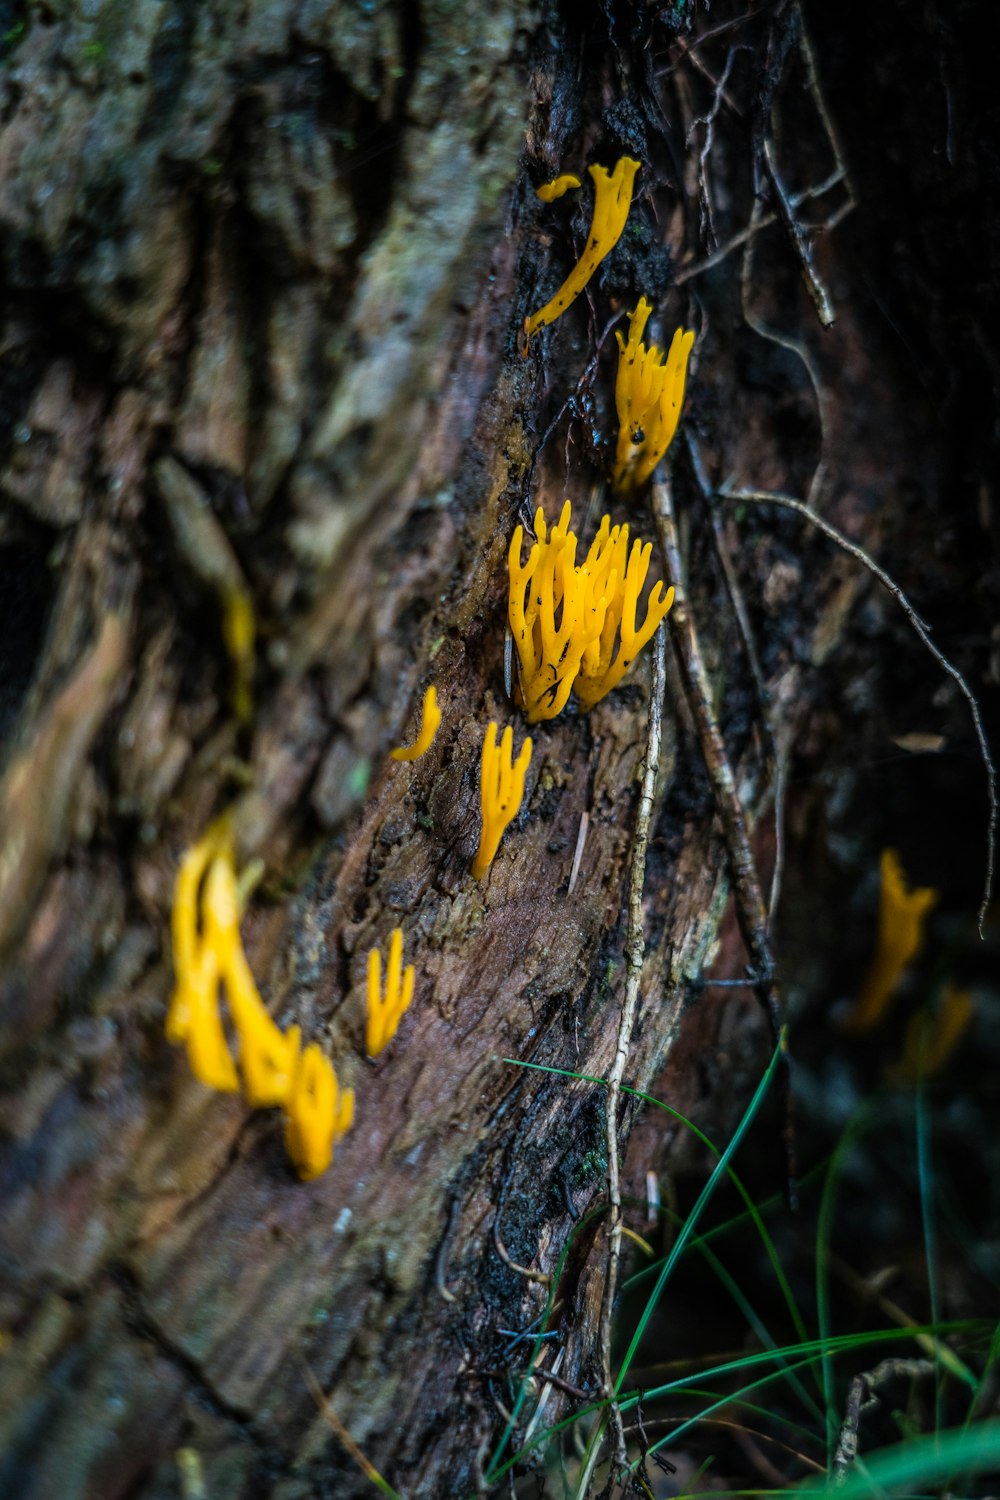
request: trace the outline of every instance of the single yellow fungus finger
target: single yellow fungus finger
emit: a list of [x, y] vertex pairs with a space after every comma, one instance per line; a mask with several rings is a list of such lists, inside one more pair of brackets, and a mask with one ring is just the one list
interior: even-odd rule
[[647, 481], [666, 452], [675, 435], [683, 403], [688, 362], [694, 339], [694, 332], [677, 329], [666, 357], [655, 345], [648, 348], [641, 339], [652, 308], [643, 296], [630, 316], [628, 339], [616, 329], [619, 357], [615, 394], [619, 427], [613, 476], [614, 485], [622, 494], [633, 491]]
[[855, 1006], [843, 1023], [845, 1031], [857, 1034], [871, 1029], [885, 1014], [906, 970], [922, 948], [927, 917], [937, 902], [939, 893], [931, 888], [909, 888], [898, 854], [891, 848], [882, 852], [880, 864], [881, 887], [876, 951]]
[[423, 701], [421, 727], [413, 746], [396, 748], [391, 751], [391, 758], [398, 761], [413, 761], [421, 757], [428, 749], [433, 741], [441, 722], [441, 713], [437, 705], [436, 688], [432, 683], [426, 690]]
[[310, 1043], [303, 1051], [297, 1065], [293, 1086], [284, 1111], [286, 1148], [300, 1178], [305, 1181], [318, 1177], [330, 1166], [335, 1141], [345, 1134], [354, 1120], [354, 1090], [340, 1090], [332, 1063], [316, 1043]]
[[586, 246], [578, 262], [557, 292], [539, 311], [524, 320], [523, 329], [525, 354], [531, 338], [540, 328], [555, 321], [571, 304], [587, 284], [600, 263], [614, 247], [623, 232], [631, 203], [635, 176], [641, 164], [632, 158], [621, 157], [612, 172], [597, 163], [588, 168], [595, 187], [594, 209]]
[[220, 1014], [218, 999], [219, 973], [217, 957], [212, 948], [205, 948], [199, 956], [187, 987], [188, 1021], [185, 1039], [188, 1062], [195, 1077], [207, 1087], [223, 1092], [239, 1092], [239, 1079], [228, 1046]]
[[256, 627], [252, 599], [249, 593], [243, 589], [225, 586], [222, 597], [223, 611], [222, 633], [233, 671], [232, 696], [233, 713], [242, 724], [248, 722], [252, 716], [254, 660]]
[[398, 927], [391, 933], [385, 991], [383, 995], [381, 983], [381, 956], [378, 947], [369, 950], [367, 984], [366, 1047], [369, 1057], [376, 1058], [396, 1033], [400, 1020], [412, 1001], [414, 986], [414, 969], [411, 964], [403, 972], [403, 931]]
[[505, 729], [499, 749], [496, 742], [497, 724], [492, 720], [485, 736], [481, 759], [481, 809], [483, 826], [478, 850], [472, 865], [472, 874], [477, 879], [483, 879], [496, 854], [504, 831], [519, 811], [523, 798], [525, 777], [531, 759], [532, 742], [530, 737], [526, 737], [516, 761], [512, 763], [513, 732], [509, 726]]
[[205, 946], [216, 955], [232, 1018], [240, 1043], [239, 1064], [245, 1100], [254, 1108], [285, 1104], [290, 1094], [299, 1051], [300, 1035], [298, 1026], [284, 1034], [270, 1016], [259, 993], [243, 949], [239, 931], [239, 903], [237, 881], [231, 857], [217, 856], [212, 862], [205, 883]]
[[581, 187], [581, 180], [574, 174], [566, 173], [540, 185], [536, 190], [536, 194], [543, 202], [550, 203], [561, 198], [568, 190]]
[[974, 1002], [971, 994], [949, 983], [945, 985], [934, 1011], [922, 1010], [910, 1017], [906, 1030], [902, 1058], [889, 1074], [893, 1083], [912, 1084], [927, 1079], [940, 1070], [949, 1060], [973, 1018]]

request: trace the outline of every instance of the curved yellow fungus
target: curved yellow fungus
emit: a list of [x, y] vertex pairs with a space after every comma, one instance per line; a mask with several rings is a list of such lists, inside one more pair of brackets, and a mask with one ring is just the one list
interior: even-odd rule
[[484, 742], [481, 761], [481, 806], [483, 826], [478, 850], [472, 865], [472, 874], [477, 880], [484, 877], [498, 849], [502, 835], [519, 810], [523, 798], [525, 777], [532, 753], [531, 737], [526, 737], [516, 761], [512, 763], [513, 732], [510, 726], [505, 727], [499, 748], [496, 743], [497, 723], [491, 720]]
[[403, 930], [397, 926], [391, 934], [385, 992], [383, 996], [381, 982], [381, 954], [377, 947], [371, 948], [368, 959], [367, 990], [366, 1047], [369, 1057], [376, 1058], [396, 1033], [401, 1018], [411, 1003], [414, 985], [414, 969], [411, 964], [403, 971]]
[[554, 179], [539, 186], [536, 190], [536, 194], [543, 202], [550, 203], [561, 198], [568, 190], [581, 187], [581, 180], [574, 174], [561, 174]]
[[[314, 1043], [302, 1051], [298, 1025], [283, 1033], [265, 1008], [244, 952], [239, 932], [240, 900], [229, 821], [225, 818], [218, 820], [182, 860], [175, 887], [171, 926], [176, 985], [167, 1016], [166, 1034], [171, 1043], [185, 1042], [191, 1069], [201, 1082], [220, 1091], [241, 1092], [251, 1107], [283, 1106], [286, 1112], [286, 1137], [296, 1167], [302, 1177], [317, 1176], [329, 1163], [333, 1141], [347, 1129], [353, 1117], [353, 1095], [349, 1090], [339, 1104], [333, 1068]], [[238, 1040], [238, 1071], [230, 1051], [220, 1009], [220, 989], [226, 996], [231, 1021]]]
[[599, 164], [593, 164], [588, 169], [595, 186], [594, 209], [586, 246], [578, 262], [557, 292], [539, 311], [525, 319], [523, 326], [525, 354], [531, 337], [542, 327], [555, 321], [571, 304], [584, 288], [600, 263], [614, 247], [623, 232], [631, 204], [635, 176], [641, 164], [632, 158], [621, 157], [611, 172]]
[[881, 857], [881, 891], [876, 951], [857, 1002], [843, 1025], [850, 1033], [861, 1033], [873, 1027], [885, 1013], [907, 968], [922, 947], [927, 916], [938, 900], [938, 892], [931, 888], [909, 889], [898, 854], [893, 849], [885, 849]]
[[643, 296], [630, 316], [628, 340], [616, 329], [619, 357], [615, 395], [619, 428], [613, 477], [616, 488], [624, 493], [633, 490], [647, 481], [674, 438], [683, 402], [688, 361], [694, 340], [694, 332], [677, 329], [666, 356], [654, 345], [647, 348], [641, 339], [652, 308]]
[[413, 746], [396, 748], [391, 751], [391, 758], [398, 761], [413, 761], [421, 757], [431, 745], [439, 727], [442, 717], [436, 701], [436, 686], [430, 685], [426, 690], [423, 701], [421, 727]]
[[300, 1043], [300, 1028], [293, 1026], [284, 1034], [270, 1016], [260, 996], [243, 949], [239, 933], [239, 908], [235, 870], [231, 858], [215, 857], [206, 876], [204, 900], [205, 948], [217, 957], [219, 977], [223, 980], [231, 1016], [240, 1041], [239, 1066], [245, 1099], [252, 1107], [265, 1107], [284, 1104], [288, 1098], [297, 1065]]
[[916, 1083], [933, 1075], [947, 1063], [972, 1020], [975, 1006], [971, 994], [947, 983], [940, 996], [934, 1012], [923, 1010], [911, 1016], [906, 1030], [902, 1058], [889, 1075], [897, 1083]]
[[314, 1041], [304, 1049], [298, 1062], [292, 1087], [284, 1112], [286, 1148], [300, 1178], [305, 1181], [315, 1179], [328, 1168], [332, 1159], [334, 1143], [350, 1129], [354, 1116], [354, 1093], [352, 1089], [340, 1089], [332, 1063]]
[[571, 509], [567, 500], [557, 524], [548, 532], [541, 507], [534, 516], [537, 539], [524, 566], [520, 560], [524, 528], [516, 527], [508, 555], [510, 584], [508, 618], [518, 658], [520, 696], [529, 724], [554, 717], [563, 709], [574, 686], [586, 710], [617, 685], [672, 605], [673, 590], [662, 596], [662, 583], [657, 583], [649, 596], [644, 623], [636, 628], [636, 608], [649, 568], [651, 545], [635, 541], [629, 556], [627, 525], [612, 527], [606, 515], [582, 565], [575, 565], [577, 538], [570, 529]]

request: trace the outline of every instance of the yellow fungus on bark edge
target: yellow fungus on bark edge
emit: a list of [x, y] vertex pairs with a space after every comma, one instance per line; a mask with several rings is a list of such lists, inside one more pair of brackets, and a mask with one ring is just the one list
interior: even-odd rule
[[496, 741], [497, 723], [491, 720], [484, 741], [481, 759], [481, 795], [482, 831], [479, 846], [471, 868], [474, 878], [482, 880], [497, 852], [504, 831], [520, 809], [524, 791], [524, 783], [532, 752], [532, 738], [526, 737], [516, 761], [512, 762], [513, 731], [509, 725], [505, 728], [498, 748]]
[[366, 1049], [370, 1057], [376, 1058], [396, 1033], [400, 1020], [412, 1001], [414, 985], [414, 968], [410, 964], [403, 971], [403, 931], [398, 926], [391, 933], [385, 990], [383, 995], [381, 980], [381, 954], [377, 946], [369, 951], [367, 974]]
[[576, 265], [554, 296], [536, 313], [525, 319], [523, 326], [525, 354], [531, 338], [540, 328], [555, 321], [571, 304], [587, 284], [600, 263], [612, 250], [623, 232], [631, 204], [635, 176], [641, 164], [633, 158], [621, 157], [611, 172], [599, 164], [593, 164], [588, 169], [594, 183], [595, 195], [593, 214], [585, 248]]
[[436, 688], [433, 684], [427, 687], [423, 700], [421, 726], [413, 746], [396, 748], [391, 751], [391, 759], [398, 761], [413, 761], [419, 758], [429, 749], [440, 725], [442, 715], [436, 701]]
[[291, 1091], [284, 1112], [286, 1149], [301, 1180], [308, 1181], [320, 1176], [331, 1164], [334, 1143], [350, 1129], [354, 1118], [354, 1090], [340, 1088], [332, 1063], [314, 1041], [304, 1049], [299, 1059]]

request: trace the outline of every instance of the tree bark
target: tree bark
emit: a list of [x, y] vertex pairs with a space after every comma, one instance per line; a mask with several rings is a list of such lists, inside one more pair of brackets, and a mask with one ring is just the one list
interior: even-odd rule
[[[830, 236], [795, 240], [811, 191], [837, 164], [794, 7], [718, 5], [697, 24], [720, 34], [696, 50], [687, 6], [394, 3], [10, 5], [0, 97], [0, 261], [4, 277], [0, 544], [7, 617], [0, 914], [3, 1325], [10, 1338], [0, 1383], [0, 1490], [28, 1499], [362, 1495], [371, 1487], [313, 1399], [305, 1366], [366, 1458], [404, 1495], [471, 1495], [488, 1480], [523, 1353], [504, 1332], [537, 1319], [562, 1249], [576, 1236], [557, 1295], [562, 1381], [596, 1391], [607, 1216], [576, 1222], [607, 1199], [602, 1087], [513, 1065], [509, 1058], [602, 1079], [612, 1065], [624, 988], [625, 888], [648, 712], [649, 664], [594, 710], [538, 726], [524, 809], [484, 883], [469, 877], [478, 837], [478, 755], [490, 717], [526, 732], [502, 681], [507, 547], [515, 523], [570, 496], [589, 540], [601, 510], [615, 431], [613, 319], [650, 294], [665, 338], [682, 318], [700, 334], [686, 422], [712, 483], [809, 495], [830, 521], [870, 548], [900, 525], [906, 473], [932, 491], [943, 463]], [[773, 768], [726, 574], [745, 596], [779, 757], [819, 755], [849, 720], [843, 694], [862, 660], [869, 701], [887, 668], [877, 633], [891, 614], [862, 571], [797, 519], [708, 500], [681, 439], [675, 468], [689, 596], [763, 875], [772, 856]], [[265, 864], [243, 928], [250, 962], [273, 1015], [325, 1044], [357, 1097], [356, 1123], [323, 1178], [301, 1185], [284, 1159], [279, 1118], [202, 1088], [164, 1038], [172, 884], [181, 853], [232, 803], [242, 861]], [[770, 1049], [764, 1015], [742, 995], [702, 990], [729, 894], [729, 865], [692, 721], [672, 658], [644, 901], [646, 954], [626, 1082], [707, 1114], [722, 1138], [738, 1118]], [[567, 274], [587, 231], [588, 204], [541, 206], [532, 190], [549, 176], [628, 153], [644, 163], [627, 233], [579, 303], [523, 357], [517, 331]], [[377, 1065], [363, 1059], [364, 961], [399, 923], [418, 974], [413, 1009]], [[258, 628], [253, 717], [245, 726], [232, 714], [220, 599], [233, 586], [252, 596]], [[431, 752], [410, 767], [386, 758], [411, 733], [425, 682], [435, 681], [445, 720]], [[503, 1455], [514, 1453], [543, 1392], [547, 1425], [579, 1403], [540, 1384]], [[630, 1154], [626, 1189], [635, 1193], [661, 1147], [647, 1121]], [[802, 269], [830, 293], [837, 322], [822, 330]], [[816, 223], [850, 201], [844, 175], [812, 207]], [[733, 977], [745, 963], [733, 928], [722, 949]], [[722, 256], [751, 220], [756, 195], [765, 223]], [[629, 524], [652, 540], [649, 508], [634, 507]]]

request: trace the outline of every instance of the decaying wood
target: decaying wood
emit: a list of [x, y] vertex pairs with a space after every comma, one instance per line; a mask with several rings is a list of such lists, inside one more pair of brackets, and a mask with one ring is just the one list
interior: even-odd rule
[[[625, 893], [647, 721], [649, 664], [590, 714], [539, 725], [523, 810], [482, 884], [468, 875], [478, 836], [478, 757], [488, 719], [518, 719], [503, 691], [504, 556], [516, 518], [569, 496], [590, 535], [614, 438], [612, 319], [650, 290], [666, 331], [683, 316], [701, 332], [690, 419], [703, 425], [706, 458], [748, 488], [800, 487], [816, 452], [784, 447], [769, 401], [746, 400], [730, 322], [740, 316], [738, 273], [723, 251], [744, 244], [752, 210], [743, 126], [727, 102], [771, 53], [769, 8], [712, 7], [713, 24], [739, 23], [721, 84], [706, 82], [668, 15], [612, 5], [538, 13], [523, 0], [482, 5], [303, 2], [100, 5], [86, 10], [28, 7], [8, 38], [0, 91], [0, 264], [3, 276], [0, 552], [48, 591], [44, 639], [35, 614], [11, 619], [24, 687], [9, 713], [0, 792], [0, 1125], [2, 1132], [0, 1490], [31, 1500], [347, 1496], [370, 1485], [314, 1400], [313, 1378], [363, 1456], [407, 1497], [473, 1494], [505, 1427], [505, 1408], [526, 1356], [509, 1335], [532, 1323], [574, 1223], [607, 1195], [603, 1089], [514, 1067], [510, 1058], [606, 1077], [613, 1063], [625, 984]], [[171, 888], [179, 857], [215, 812], [233, 803], [241, 862], [260, 857], [267, 871], [244, 922], [249, 958], [274, 1015], [329, 1045], [358, 1116], [327, 1175], [305, 1186], [289, 1173], [277, 1116], [205, 1091], [164, 1039]], [[728, 897], [725, 850], [678, 681], [670, 683], [642, 907], [646, 950], [624, 1081], [642, 1088], [736, 1017], [727, 1108], [767, 1048], [738, 999], [694, 1005]], [[766, 641], [760, 668], [782, 757], [813, 710], [820, 670], [850, 651], [852, 585], [823, 545], [741, 540], [722, 526]], [[757, 751], [750, 679], [693, 480], [683, 494], [684, 565], [743, 806], [751, 829], [769, 809], [769, 757]], [[531, 189], [549, 175], [628, 152], [644, 161], [635, 225], [579, 306], [521, 358], [515, 331], [565, 274], [586, 228], [586, 206], [541, 208]], [[562, 1352], [543, 1385], [547, 1423], [602, 1383], [598, 1338], [608, 1242], [601, 1214], [569, 1259], [552, 1325]], [[400, 922], [418, 975], [413, 1009], [376, 1065], [362, 1058], [366, 952]], [[806, 296], [762, 279], [760, 294], [809, 345], [828, 388], [861, 388], [879, 374], [848, 304], [822, 340]], [[827, 444], [837, 526], [871, 545], [879, 521], [856, 497], [883, 459], [855, 405], [842, 399]], [[235, 587], [253, 600], [258, 629], [255, 718], [236, 724], [221, 629], [223, 596]], [[826, 165], [754, 220], [776, 258], [790, 253], [779, 224], [843, 180]], [[445, 718], [432, 751], [411, 766], [390, 763], [432, 678]], [[809, 425], [813, 390], [745, 326], [759, 374]], [[707, 149], [695, 121], [714, 130], [713, 186], [728, 207], [699, 217]], [[809, 267], [833, 285], [831, 251], [808, 241]]]

